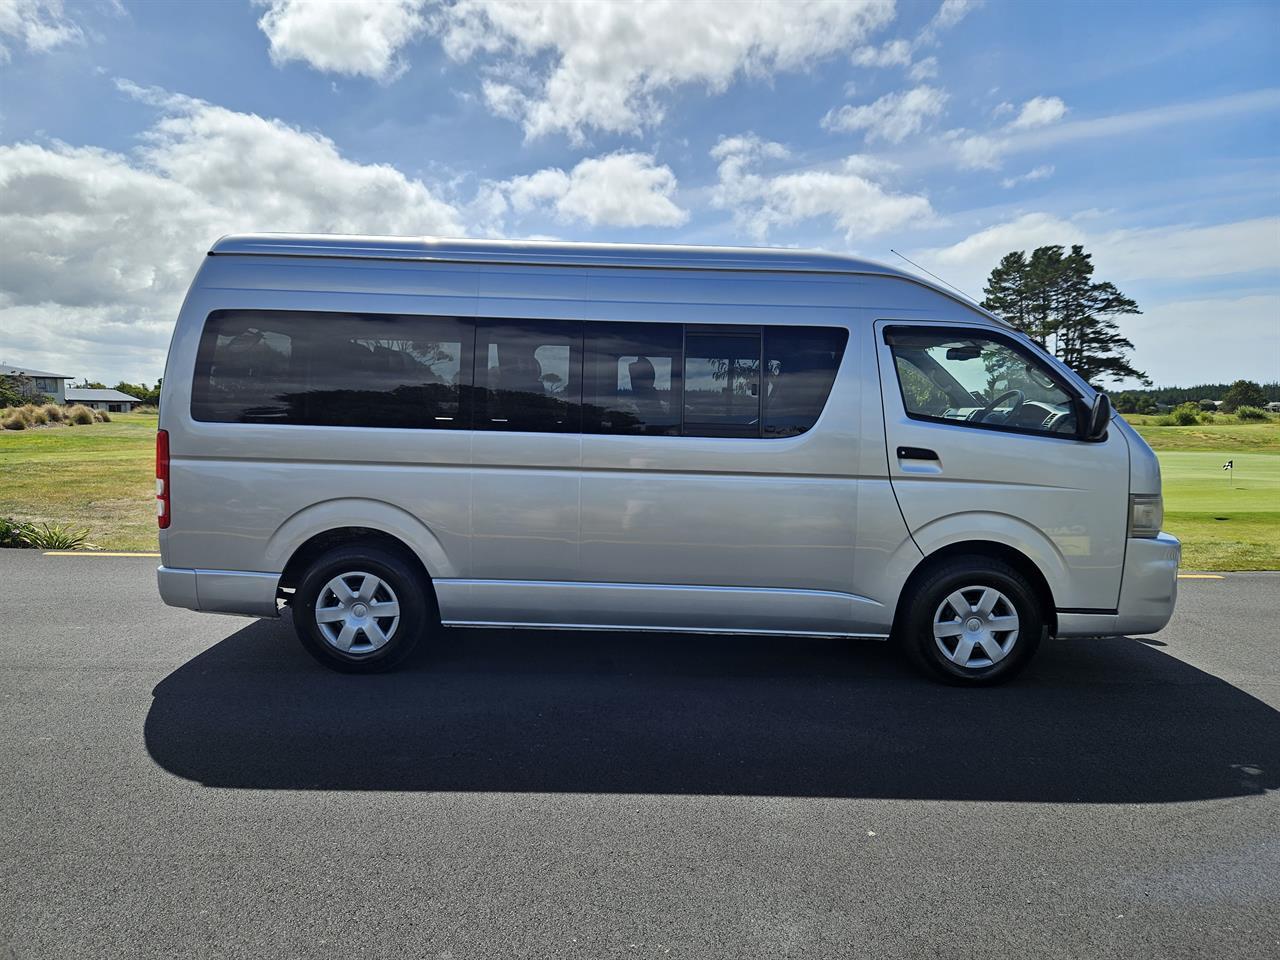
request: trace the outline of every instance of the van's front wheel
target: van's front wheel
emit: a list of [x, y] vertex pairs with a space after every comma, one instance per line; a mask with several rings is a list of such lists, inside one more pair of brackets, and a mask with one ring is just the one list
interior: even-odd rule
[[902, 638], [907, 653], [918, 666], [936, 678], [961, 685], [984, 685], [1005, 681], [1021, 670], [1032, 657], [1044, 631], [1044, 614], [1034, 588], [1020, 572], [1007, 564], [983, 556], [954, 557], [924, 576], [907, 602], [905, 628]]
[[362, 673], [388, 671], [402, 662], [412, 652], [429, 626], [429, 609], [420, 575], [400, 555], [379, 548], [352, 545], [333, 548], [319, 557], [307, 570], [299, 583], [292, 606], [295, 630], [305, 649], [323, 665], [342, 672]]

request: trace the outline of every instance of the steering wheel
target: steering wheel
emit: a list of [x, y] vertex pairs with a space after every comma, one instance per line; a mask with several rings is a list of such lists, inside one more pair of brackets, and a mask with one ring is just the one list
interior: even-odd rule
[[1025, 394], [1019, 389], [1009, 389], [989, 402], [974, 418], [975, 422], [983, 422], [1005, 399], [1016, 398], [1015, 402], [1005, 417], [1006, 421], [1011, 418], [1025, 401]]

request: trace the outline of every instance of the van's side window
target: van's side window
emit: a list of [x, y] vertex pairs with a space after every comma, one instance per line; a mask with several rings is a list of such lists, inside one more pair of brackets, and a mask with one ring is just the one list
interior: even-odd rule
[[582, 394], [582, 347], [583, 323], [576, 321], [550, 320], [479, 320], [476, 329], [475, 382], [477, 396], [474, 425], [476, 429], [545, 432], [579, 432]]
[[470, 376], [471, 324], [456, 318], [291, 311], [226, 311], [211, 313], [202, 334], [192, 388], [192, 417], [201, 421], [402, 428], [465, 428], [470, 425], [464, 406], [463, 390]]
[[1029, 353], [1000, 338], [962, 329], [894, 327], [885, 335], [893, 354], [906, 413], [915, 419], [1029, 432], [1075, 435], [1077, 411], [1074, 397], [1045, 366]]
[[759, 328], [746, 328], [739, 332], [708, 332], [702, 329], [687, 328], [685, 341], [684, 386], [684, 434], [690, 436], [760, 436], [760, 360], [761, 342]]
[[583, 431], [589, 433], [660, 435], [679, 435], [681, 421], [681, 380], [683, 328], [678, 324], [615, 323], [588, 322], [585, 335], [586, 371]]
[[835, 379], [848, 338], [847, 330], [840, 327], [765, 327], [764, 340], [765, 375], [764, 410], [762, 436], [767, 437], [785, 437], [804, 433], [815, 424], [825, 405]]

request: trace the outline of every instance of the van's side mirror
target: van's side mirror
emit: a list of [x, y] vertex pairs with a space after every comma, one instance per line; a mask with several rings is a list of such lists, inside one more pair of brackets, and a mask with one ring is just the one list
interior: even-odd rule
[[1082, 438], [1089, 441], [1097, 441], [1105, 438], [1112, 413], [1111, 403], [1108, 396], [1104, 393], [1098, 393], [1088, 413], [1084, 427]]

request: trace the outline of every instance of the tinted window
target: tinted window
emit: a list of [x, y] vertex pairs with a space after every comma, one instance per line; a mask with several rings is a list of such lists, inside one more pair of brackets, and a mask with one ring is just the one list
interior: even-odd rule
[[684, 375], [684, 434], [695, 436], [759, 436], [760, 410], [760, 337], [758, 332], [726, 333], [692, 332], [686, 331]]
[[769, 327], [765, 329], [764, 349], [766, 378], [762, 435], [766, 437], [785, 437], [803, 433], [812, 427], [822, 412], [836, 375], [847, 340], [847, 330], [838, 328], [798, 327]]
[[204, 421], [376, 427], [453, 428], [468, 427], [462, 392], [470, 371], [470, 324], [456, 318], [282, 311], [216, 311], [206, 321], [198, 354], [192, 392], [192, 417]]
[[577, 432], [580, 428], [582, 352], [582, 323], [575, 321], [482, 320], [477, 323], [475, 371], [477, 398], [475, 425], [477, 429], [548, 432]]
[[584, 431], [596, 433], [663, 435], [679, 435], [681, 419], [680, 392], [683, 327], [675, 324], [587, 323], [586, 328], [586, 389], [584, 397]]
[[964, 330], [891, 328], [887, 337], [894, 355], [904, 404], [909, 415], [921, 419], [1038, 432], [1075, 435], [1076, 413], [1073, 397], [1041, 362], [1004, 340]]

